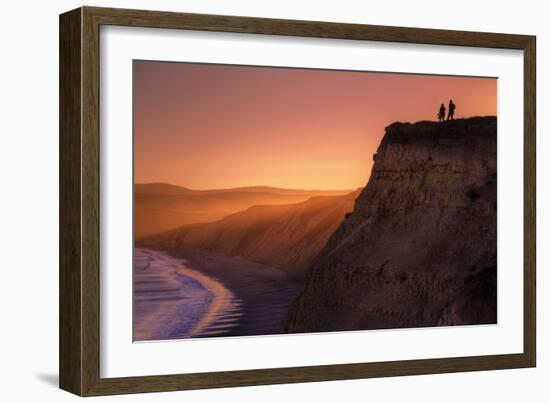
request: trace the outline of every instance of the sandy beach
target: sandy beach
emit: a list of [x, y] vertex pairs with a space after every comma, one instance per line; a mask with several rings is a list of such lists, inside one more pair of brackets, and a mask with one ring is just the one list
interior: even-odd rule
[[301, 284], [292, 280], [283, 272], [272, 267], [255, 263], [239, 257], [227, 257], [196, 250], [181, 250], [161, 251], [149, 249], [136, 248], [134, 267], [134, 341], [174, 339], [196, 337], [261, 335], [284, 333], [284, 327], [290, 305], [301, 288]]
[[232, 326], [239, 315], [239, 301], [234, 294], [217, 281], [193, 269], [186, 267], [180, 259], [173, 258], [164, 252], [137, 248], [135, 252], [134, 263], [134, 340], [139, 341], [171, 339], [193, 337], [204, 333], [207, 328], [213, 332], [212, 323], [225, 319], [224, 326], [217, 326], [219, 331]]

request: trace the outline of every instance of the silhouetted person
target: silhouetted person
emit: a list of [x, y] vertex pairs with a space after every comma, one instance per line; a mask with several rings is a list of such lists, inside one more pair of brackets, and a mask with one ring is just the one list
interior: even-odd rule
[[443, 103], [442, 103], [439, 109], [438, 118], [440, 122], [443, 122], [445, 119], [445, 115], [446, 109]]
[[449, 103], [448, 110], [448, 115], [447, 120], [453, 120], [454, 118], [454, 113], [456, 106], [451, 99]]

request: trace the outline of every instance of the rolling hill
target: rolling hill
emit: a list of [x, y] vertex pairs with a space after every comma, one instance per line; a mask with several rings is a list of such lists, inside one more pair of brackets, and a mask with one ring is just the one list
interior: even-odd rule
[[315, 190], [285, 189], [263, 186], [254, 186], [229, 189], [195, 190], [163, 183], [153, 183], [149, 184], [135, 184], [135, 193], [134, 228], [136, 241], [138, 240], [168, 231], [188, 224], [212, 222], [234, 213], [259, 205], [277, 205], [302, 202], [314, 196], [341, 195], [351, 192], [348, 190], [329, 191]]
[[302, 277], [304, 271], [348, 213], [352, 210], [360, 189], [344, 195], [330, 196], [314, 196], [303, 202], [288, 204], [254, 206], [211, 223], [187, 225], [175, 230], [143, 240], [139, 245], [151, 247], [186, 249], [200, 249], [227, 256], [241, 256], [256, 262], [273, 265], [296, 277]]

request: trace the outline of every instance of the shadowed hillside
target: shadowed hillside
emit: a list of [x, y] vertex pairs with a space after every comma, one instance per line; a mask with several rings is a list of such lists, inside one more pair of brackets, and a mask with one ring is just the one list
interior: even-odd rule
[[311, 332], [469, 324], [496, 323], [496, 168], [497, 121], [495, 116], [457, 120], [443, 123], [419, 122], [414, 124], [396, 123], [389, 126], [375, 156], [375, 161], [369, 182], [360, 195], [351, 214], [341, 224], [308, 269], [304, 289], [294, 303], [287, 325], [288, 332]]
[[227, 256], [241, 256], [256, 262], [273, 265], [296, 277], [301, 277], [304, 270], [312, 259], [322, 248], [330, 236], [342, 221], [346, 213], [352, 210], [355, 199], [360, 190], [341, 196], [318, 196], [299, 203], [279, 205], [263, 205], [251, 207], [244, 211], [230, 215], [214, 223], [188, 225], [173, 231], [143, 240], [139, 244], [143, 246], [182, 249], [201, 249]]
[[194, 190], [163, 183], [135, 184], [135, 238], [138, 240], [189, 224], [210, 222], [218, 220], [226, 216], [256, 205], [275, 205], [293, 203], [304, 201], [314, 196], [347, 194], [351, 191], [330, 191], [283, 189], [264, 186], [245, 187], [232, 189]]

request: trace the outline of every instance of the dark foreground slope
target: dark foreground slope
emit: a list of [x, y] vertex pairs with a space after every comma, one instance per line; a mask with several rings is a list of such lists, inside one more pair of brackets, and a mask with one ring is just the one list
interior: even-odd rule
[[421, 122], [414, 124], [395, 123], [388, 127], [375, 157], [375, 162], [369, 182], [360, 195], [351, 214], [341, 224], [309, 267], [304, 288], [292, 307], [287, 324], [288, 332], [327, 331], [491, 323], [496, 323], [496, 139], [497, 125], [495, 116], [452, 121], [443, 123]]
[[359, 190], [342, 196], [323, 196], [313, 197], [303, 202], [294, 204], [253, 206], [245, 210], [228, 216], [218, 221], [210, 223], [189, 225], [139, 242], [141, 246], [157, 248], [182, 249], [196, 249], [208, 251], [223, 256], [240, 256], [252, 261], [276, 267], [296, 278], [303, 278], [303, 274], [313, 258], [315, 257], [344, 218], [345, 214], [351, 211]]

